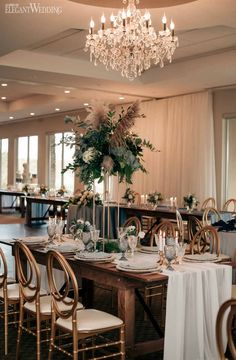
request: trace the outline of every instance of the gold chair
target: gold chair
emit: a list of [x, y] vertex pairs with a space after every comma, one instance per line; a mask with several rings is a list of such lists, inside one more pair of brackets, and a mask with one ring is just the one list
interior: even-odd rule
[[227, 317], [227, 329], [226, 327], [227, 332], [228, 346], [230, 350], [233, 359], [235, 360], [236, 358], [236, 349], [232, 332], [233, 327], [236, 314], [236, 299], [229, 299], [221, 305], [217, 315], [216, 324], [216, 339], [218, 352], [219, 356], [219, 360], [226, 360], [225, 354], [224, 343], [223, 329], [224, 319], [226, 315]]
[[212, 215], [215, 219], [214, 222], [221, 220], [221, 218], [220, 214], [217, 210], [217, 209], [210, 207], [208, 207], [204, 210], [202, 218], [202, 222], [203, 226], [211, 225], [211, 217]]
[[197, 232], [194, 236], [191, 242], [190, 247], [191, 253], [194, 254], [194, 253], [201, 254], [207, 252], [216, 253], [218, 257], [220, 254], [220, 240], [217, 232], [215, 228], [211, 226], [205, 226], [198, 230]]
[[[0, 274], [0, 304], [3, 309], [0, 314], [0, 315], [4, 320], [4, 354], [7, 355], [8, 353], [8, 326], [12, 324], [16, 324], [18, 321], [18, 315], [19, 313], [17, 307], [19, 304], [19, 284], [15, 283], [14, 279], [8, 279], [8, 270], [6, 258], [1, 247], [0, 249], [0, 268], [3, 270]], [[10, 316], [11, 318], [13, 320], [10, 320]]]
[[[37, 360], [40, 360], [40, 343], [44, 341], [49, 341], [49, 327], [48, 322], [51, 318], [51, 296], [47, 296], [45, 291], [40, 289], [41, 280], [39, 268], [33, 255], [27, 246], [22, 242], [16, 242], [15, 247], [15, 253], [17, 274], [19, 283], [20, 293], [19, 318], [16, 355], [16, 359], [18, 359], [20, 355], [20, 345], [22, 330], [24, 330], [30, 334], [36, 336], [36, 356]], [[46, 339], [41, 339], [42, 332], [47, 334]], [[25, 267], [25, 259], [27, 259], [28, 270]], [[43, 323], [47, 324], [43, 329]]]
[[137, 236], [138, 234], [141, 230], [141, 223], [138, 217], [137, 217], [134, 216], [129, 218], [124, 222], [123, 227], [127, 227], [133, 225], [137, 228], [136, 229]]
[[156, 221], [156, 218], [155, 217], [142, 215], [141, 218], [141, 227], [142, 231], [146, 232], [144, 233], [148, 232]]
[[204, 210], [209, 207], [214, 208], [216, 208], [216, 200], [212, 197], [208, 197], [210, 198], [205, 199], [202, 204], [201, 206], [201, 210]]
[[189, 216], [187, 228], [188, 230], [188, 239], [191, 244], [191, 242], [194, 236], [203, 226], [200, 220], [194, 216]]
[[[92, 359], [97, 359], [114, 358], [119, 355], [121, 360], [125, 360], [124, 327], [123, 321], [117, 317], [104, 312], [93, 309], [83, 309], [78, 311], [78, 299], [79, 293], [78, 284], [74, 272], [64, 257], [59, 253], [55, 251], [49, 251], [48, 255], [47, 268], [50, 289], [52, 297], [52, 312], [51, 335], [49, 355], [48, 360], [52, 360], [52, 353], [54, 349], [59, 350], [76, 360], [78, 359], [78, 354], [85, 354], [89, 351], [92, 351]], [[64, 272], [66, 282], [65, 293], [61, 294], [55, 281], [54, 270], [55, 266]], [[72, 336], [72, 340], [73, 354], [61, 344], [56, 343], [56, 338], [57, 330], [66, 335]], [[112, 339], [96, 343], [96, 339], [101, 337], [101, 335], [114, 330], [119, 330], [119, 340]], [[112, 354], [99, 357], [95, 357], [95, 352], [100, 349], [106, 350], [110, 349]], [[68, 293], [69, 289], [73, 289], [73, 297], [68, 300]], [[67, 308], [66, 312], [61, 310], [62, 307]], [[114, 349], [118, 347], [116, 351]]]
[[234, 198], [227, 200], [223, 206], [222, 210], [225, 211], [230, 211], [236, 213], [236, 199], [232, 199]]
[[155, 234], [159, 234], [161, 230], [163, 232], [165, 232], [165, 236], [168, 237], [175, 237], [175, 227], [173, 223], [167, 220], [166, 220], [164, 221], [163, 221], [159, 224], [154, 227], [151, 236], [150, 241], [150, 245], [153, 246], [154, 244], [154, 242]]

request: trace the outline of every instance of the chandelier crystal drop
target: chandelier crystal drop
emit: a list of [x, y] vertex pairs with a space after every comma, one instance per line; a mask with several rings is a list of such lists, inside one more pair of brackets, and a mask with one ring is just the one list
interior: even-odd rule
[[[101, 18], [101, 28], [95, 33], [94, 29], [95, 23], [91, 18], [89, 33], [86, 40], [85, 51], [90, 51], [90, 61], [97, 65], [99, 62], [104, 64], [107, 70], [111, 69], [120, 71], [122, 76], [132, 80], [139, 76], [153, 64], [155, 65], [159, 63], [160, 67], [164, 67], [164, 60], [171, 62], [175, 50], [178, 46], [178, 38], [174, 32], [174, 24], [171, 19], [170, 28], [167, 27], [167, 20], [165, 14], [162, 19], [163, 29], [157, 33], [152, 25], [150, 13], [146, 10], [144, 14], [136, 8], [136, 4], [138, 4], [139, 0], [128, 0], [128, 4], [127, 9], [120, 10], [116, 16], [111, 13], [110, 20], [110, 27], [106, 29], [106, 20], [103, 14]], [[124, 5], [127, 0], [123, 0]]]

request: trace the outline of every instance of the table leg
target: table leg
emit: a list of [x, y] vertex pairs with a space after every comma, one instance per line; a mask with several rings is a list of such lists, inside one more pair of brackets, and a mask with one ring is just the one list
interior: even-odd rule
[[26, 211], [26, 225], [31, 226], [32, 224], [31, 225], [32, 211], [32, 202], [28, 199], [27, 198]]
[[[132, 355], [132, 352], [134, 348], [135, 342], [135, 292], [134, 288], [129, 288], [127, 289], [118, 289], [118, 316], [124, 321], [125, 325], [125, 335], [126, 351]], [[129, 359], [131, 359], [130, 356]]]

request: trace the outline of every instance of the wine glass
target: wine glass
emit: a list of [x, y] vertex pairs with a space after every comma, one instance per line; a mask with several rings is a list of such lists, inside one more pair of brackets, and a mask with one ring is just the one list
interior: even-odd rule
[[51, 243], [53, 242], [53, 238], [55, 234], [56, 228], [56, 224], [54, 223], [50, 223], [50, 221], [47, 227], [47, 231], [49, 238], [48, 237], [48, 242]]
[[134, 252], [137, 245], [137, 241], [138, 237], [134, 235], [128, 235], [128, 243], [131, 250], [131, 254], [132, 258], [134, 256]]
[[176, 249], [175, 245], [165, 245], [164, 248], [164, 252], [166, 260], [168, 261], [167, 266], [167, 270], [169, 270], [173, 271], [174, 269], [171, 265], [171, 261], [175, 259], [176, 255]]
[[176, 250], [177, 260], [179, 264], [182, 264], [183, 256], [184, 258], [186, 248], [186, 244], [185, 244], [181, 242], [181, 243], [178, 244]]
[[120, 259], [118, 260], [127, 261], [127, 258], [125, 257], [125, 253], [128, 247], [128, 243], [126, 237], [126, 228], [122, 227], [118, 227], [117, 230], [118, 237], [119, 243], [119, 247], [121, 251], [122, 254]]
[[96, 250], [96, 245], [99, 239], [100, 230], [96, 230], [95, 228], [91, 230], [90, 231], [91, 239], [94, 244], [94, 253]]
[[60, 220], [56, 225], [56, 234], [58, 238], [58, 241], [61, 242], [61, 237], [63, 233], [64, 228], [64, 224], [65, 224], [64, 220]]

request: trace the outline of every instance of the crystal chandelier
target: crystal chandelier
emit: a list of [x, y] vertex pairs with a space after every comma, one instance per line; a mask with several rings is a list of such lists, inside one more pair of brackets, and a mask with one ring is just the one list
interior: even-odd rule
[[[144, 14], [136, 8], [135, 4], [139, 4], [139, 0], [128, 0], [128, 4], [127, 9], [120, 10], [116, 17], [111, 13], [110, 20], [110, 28], [105, 28], [106, 20], [103, 14], [101, 18], [101, 29], [94, 33], [95, 22], [91, 18], [89, 33], [86, 40], [85, 51], [90, 50], [90, 60], [96, 65], [100, 62], [104, 64], [107, 70], [111, 69], [121, 71], [122, 76], [132, 80], [141, 75], [143, 71], [148, 70], [152, 64], [159, 64], [163, 68], [165, 60], [172, 61], [172, 57], [175, 50], [178, 45], [178, 38], [174, 33], [174, 24], [171, 19], [170, 30], [167, 26], [167, 20], [165, 14], [162, 19], [163, 29], [157, 33], [152, 25], [150, 13], [146, 10]], [[127, 0], [123, 0], [124, 5]]]

